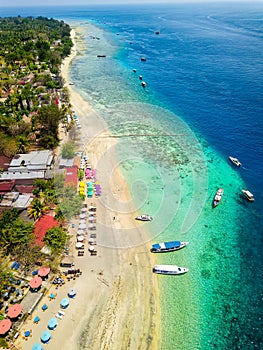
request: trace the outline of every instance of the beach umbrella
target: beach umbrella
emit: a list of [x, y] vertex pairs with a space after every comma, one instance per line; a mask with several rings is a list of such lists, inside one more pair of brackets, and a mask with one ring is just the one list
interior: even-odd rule
[[81, 211], [82, 213], [86, 213], [87, 212], [87, 208], [82, 208]]
[[34, 319], [34, 323], [38, 323], [40, 321], [40, 317], [38, 316], [37, 315]]
[[42, 277], [46, 277], [49, 273], [50, 272], [50, 268], [48, 267], [41, 267], [38, 271], [38, 276]]
[[69, 304], [69, 299], [67, 298], [63, 298], [61, 301], [60, 305], [62, 308], [66, 308]]
[[86, 220], [83, 219], [79, 221], [79, 225], [82, 224], [86, 224]]
[[95, 250], [95, 247], [93, 246], [89, 246], [88, 250], [91, 252]]
[[11, 327], [12, 323], [10, 319], [4, 319], [0, 321], [0, 335], [3, 335], [7, 333]]
[[58, 322], [56, 318], [55, 317], [51, 318], [48, 322], [48, 328], [52, 330], [55, 329], [58, 324]]
[[80, 236], [85, 235], [85, 231], [83, 230], [78, 230], [77, 232], [77, 236]]
[[32, 350], [44, 350], [41, 343], [35, 343], [32, 348]]
[[76, 295], [77, 292], [76, 291], [74, 288], [71, 288], [70, 290], [69, 288], [68, 295], [71, 299], [72, 298]]
[[78, 242], [83, 242], [85, 238], [84, 236], [78, 236], [77, 239]]
[[55, 294], [53, 293], [52, 293], [49, 295], [50, 299], [54, 299], [55, 298]]
[[84, 213], [83, 213], [79, 215], [80, 219], [85, 219], [86, 218], [86, 214]]
[[51, 333], [47, 330], [46, 330], [42, 333], [41, 337], [41, 341], [44, 343], [46, 343], [50, 340], [51, 336]]
[[75, 246], [77, 249], [82, 248], [83, 247], [83, 243], [81, 242], [77, 242]]
[[94, 223], [90, 223], [88, 227], [89, 230], [92, 230], [96, 228], [95, 224]]
[[25, 337], [29, 337], [31, 333], [28, 329], [27, 331], [24, 332]]
[[48, 306], [45, 304], [42, 305], [42, 310], [44, 311], [48, 309]]
[[21, 314], [22, 310], [22, 305], [20, 304], [15, 304], [9, 308], [8, 313], [8, 317], [11, 318], [15, 318], [19, 316]]
[[32, 289], [39, 288], [41, 286], [42, 282], [42, 281], [41, 277], [37, 276], [32, 279], [31, 280], [29, 284]]
[[79, 229], [86, 229], [86, 224], [83, 223], [79, 225]]

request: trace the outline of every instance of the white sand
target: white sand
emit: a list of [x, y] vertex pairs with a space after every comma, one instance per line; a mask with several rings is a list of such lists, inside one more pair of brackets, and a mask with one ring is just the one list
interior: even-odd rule
[[[142, 243], [148, 241], [146, 232], [143, 228], [148, 224], [136, 223], [134, 219], [136, 215], [132, 208], [132, 203], [126, 183], [117, 165], [117, 161], [114, 149], [115, 139], [104, 137], [110, 134], [105, 123], [81, 96], [68, 83], [68, 71], [69, 65], [77, 50], [75, 43], [71, 56], [67, 58], [62, 66], [62, 74], [68, 87], [73, 108], [80, 121], [82, 127], [80, 131], [83, 144], [92, 164], [97, 170], [97, 179], [102, 187], [102, 197], [86, 201], [97, 205], [97, 244], [98, 256], [91, 256], [87, 253], [88, 243], [85, 243], [85, 255], [81, 257], [75, 257], [76, 267], [81, 269], [82, 275], [74, 280], [68, 282], [57, 290], [52, 285], [50, 292], [58, 293], [56, 299], [50, 301], [46, 296], [28, 322], [23, 326], [23, 330], [32, 329], [32, 336], [25, 340], [20, 337], [16, 343], [23, 349], [31, 349], [33, 344], [40, 341], [41, 334], [47, 327], [47, 321], [57, 313], [61, 299], [66, 296], [69, 288], [74, 287], [77, 291], [77, 295], [74, 299], [70, 299], [70, 306], [65, 310], [66, 314], [52, 333], [52, 338], [49, 344], [44, 345], [44, 349], [61, 349], [66, 350], [83, 349], [110, 349], [114, 350], [133, 349], [157, 349], [158, 339], [158, 330], [156, 326], [158, 311], [158, 302], [157, 288], [152, 271], [153, 262], [149, 250], [150, 245]], [[37, 325], [33, 324], [33, 319], [38, 314], [42, 320]], [[50, 307], [44, 312], [40, 309], [45, 301]], [[74, 244], [76, 230], [71, 228]], [[129, 228], [126, 233], [121, 229]], [[131, 248], [118, 248], [122, 246]], [[73, 30], [73, 40], [75, 34]]]

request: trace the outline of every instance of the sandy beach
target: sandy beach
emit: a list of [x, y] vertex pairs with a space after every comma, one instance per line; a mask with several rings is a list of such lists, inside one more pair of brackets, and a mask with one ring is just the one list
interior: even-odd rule
[[[82, 275], [69, 281], [57, 289], [53, 286], [33, 313], [32, 318], [25, 323], [21, 331], [32, 329], [32, 336], [26, 340], [19, 337], [17, 345], [24, 349], [31, 349], [34, 343], [39, 342], [42, 332], [47, 329], [47, 323], [50, 318], [55, 316], [60, 308], [60, 300], [67, 296], [68, 288], [75, 288], [77, 292], [76, 298], [70, 300], [69, 306], [65, 310], [65, 316], [58, 320], [58, 325], [55, 330], [51, 331], [52, 337], [49, 343], [43, 345], [44, 349], [94, 349], [98, 350], [105, 349], [158, 349], [158, 333], [157, 320], [159, 316], [157, 282], [152, 273], [153, 259], [149, 252], [150, 243], [148, 237], [147, 224], [134, 221], [136, 214], [129, 190], [119, 168], [115, 150], [116, 139], [110, 137], [110, 132], [102, 119], [77, 92], [74, 86], [69, 85], [68, 72], [70, 63], [77, 53], [78, 47], [77, 35], [79, 30], [71, 32], [74, 43], [71, 55], [63, 62], [61, 73], [69, 90], [72, 107], [79, 119], [81, 126], [79, 132], [80, 144], [89, 158], [90, 163], [97, 171], [97, 179], [100, 183], [102, 188], [102, 197], [87, 199], [85, 203], [97, 205], [97, 222], [96, 227], [98, 256], [89, 256], [88, 251], [88, 242], [85, 243], [85, 256], [78, 257], [74, 248], [75, 262], [75, 267], [82, 271]], [[70, 225], [69, 230], [72, 237], [72, 246], [76, 241], [76, 229]], [[34, 325], [33, 320], [37, 314], [40, 318], [40, 322]], [[45, 302], [48, 306], [48, 310], [42, 312], [41, 307]], [[51, 300], [47, 297], [51, 293], [56, 293], [56, 298]], [[75, 219], [71, 222], [77, 227], [79, 219]]]

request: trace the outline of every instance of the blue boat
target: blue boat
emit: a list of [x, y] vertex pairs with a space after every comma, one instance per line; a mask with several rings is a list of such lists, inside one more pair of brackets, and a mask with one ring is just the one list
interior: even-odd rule
[[152, 245], [151, 252], [156, 253], [165, 252], [169, 252], [181, 249], [182, 248], [189, 244], [189, 242], [173, 241], [169, 241], [171, 242], [165, 242], [154, 244]]

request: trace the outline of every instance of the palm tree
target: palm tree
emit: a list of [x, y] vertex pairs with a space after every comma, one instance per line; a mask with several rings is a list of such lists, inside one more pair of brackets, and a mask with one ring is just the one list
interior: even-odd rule
[[36, 198], [32, 201], [30, 208], [28, 210], [29, 217], [34, 219], [35, 220], [36, 220], [42, 216], [48, 209], [47, 207], [40, 199]]

